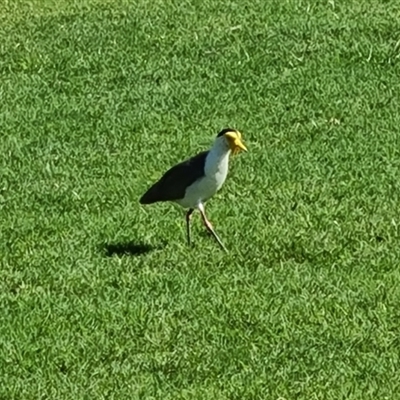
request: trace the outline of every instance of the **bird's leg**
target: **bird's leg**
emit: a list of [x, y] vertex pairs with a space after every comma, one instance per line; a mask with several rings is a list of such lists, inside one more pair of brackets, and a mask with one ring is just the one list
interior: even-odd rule
[[191, 245], [190, 232], [190, 222], [192, 214], [194, 211], [195, 210], [191, 208], [187, 211], [186, 215], [186, 219], [187, 237], [187, 241], [189, 246]]
[[198, 208], [201, 214], [203, 222], [208, 231], [212, 234], [215, 239], [222, 249], [226, 252], [228, 252], [226, 248], [219, 237], [218, 236], [212, 226], [212, 225], [206, 216], [205, 211], [203, 204], [199, 203]]

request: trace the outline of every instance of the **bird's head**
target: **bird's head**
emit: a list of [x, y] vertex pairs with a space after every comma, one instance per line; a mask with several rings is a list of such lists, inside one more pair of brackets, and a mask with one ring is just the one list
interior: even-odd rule
[[217, 140], [224, 140], [229, 149], [231, 150], [233, 154], [238, 154], [241, 150], [246, 151], [247, 151], [247, 149], [243, 143], [242, 140], [242, 136], [240, 132], [234, 129], [226, 128], [219, 132], [217, 136]]

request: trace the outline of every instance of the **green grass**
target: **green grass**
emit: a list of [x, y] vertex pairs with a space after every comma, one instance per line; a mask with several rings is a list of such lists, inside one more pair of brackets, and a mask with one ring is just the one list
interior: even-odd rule
[[[0, 7], [0, 399], [307, 399], [399, 399], [400, 275], [399, 217], [400, 195], [400, 8], [396, 0], [297, 1], [287, 0], [227, 2], [215, 1], [21, 1], [5, 1]], [[194, 249], [186, 247], [183, 213], [168, 204], [141, 207], [137, 200], [148, 186], [174, 163], [209, 146], [220, 128], [233, 126], [242, 131], [250, 152], [232, 159], [229, 177], [222, 191], [207, 204], [208, 216], [231, 252], [226, 256], [203, 231], [198, 214], [194, 221]], [[134, 254], [135, 246], [148, 252]]]

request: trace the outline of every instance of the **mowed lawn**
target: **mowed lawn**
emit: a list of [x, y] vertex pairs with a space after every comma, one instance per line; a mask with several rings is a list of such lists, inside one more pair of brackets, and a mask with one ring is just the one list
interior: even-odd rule
[[[57, 1], [12, 1], [0, 4], [0, 399], [200, 399], [305, 399], [400, 399], [400, 112], [400, 6], [397, 0], [317, 0], [221, 1], [217, 0]], [[186, 246], [184, 212], [169, 204], [141, 206], [137, 199], [171, 165], [210, 146], [219, 130], [226, 126], [240, 129], [250, 152], [233, 157], [226, 186], [207, 205], [208, 216], [230, 251], [226, 256], [205, 232], [197, 213], [193, 223], [193, 249]]]

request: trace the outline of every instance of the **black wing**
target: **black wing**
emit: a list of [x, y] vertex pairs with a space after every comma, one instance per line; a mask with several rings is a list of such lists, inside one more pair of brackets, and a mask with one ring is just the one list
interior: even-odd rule
[[140, 199], [140, 204], [149, 204], [161, 201], [172, 201], [182, 199], [185, 195], [186, 188], [204, 175], [204, 167], [208, 151], [204, 151], [191, 158], [176, 165], [171, 168], [153, 185], [146, 192]]

